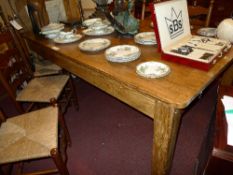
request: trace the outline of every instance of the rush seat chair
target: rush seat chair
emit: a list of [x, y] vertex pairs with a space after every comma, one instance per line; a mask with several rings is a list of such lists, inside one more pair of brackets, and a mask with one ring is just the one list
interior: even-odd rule
[[[43, 106], [50, 103], [50, 100], [53, 98], [57, 100], [58, 104], [63, 114], [72, 102], [78, 110], [78, 101], [73, 82], [69, 74], [62, 74], [50, 76], [36, 77], [33, 76], [33, 73], [29, 66], [24, 54], [17, 39], [14, 34], [14, 30], [9, 26], [5, 27], [1, 28], [0, 35], [0, 46], [4, 48], [0, 50], [0, 80], [2, 85], [10, 97], [13, 101], [17, 109], [21, 112], [30, 111], [35, 104], [39, 104]], [[23, 104], [27, 103], [23, 107], [22, 103]]]
[[[70, 144], [70, 140], [68, 131], [66, 127], [65, 121], [58, 108], [57, 105], [54, 105], [20, 115], [12, 117], [6, 119], [2, 110], [0, 112], [0, 174], [10, 174], [12, 170], [19, 174], [49, 174], [57, 172], [62, 175], [69, 175], [69, 173], [66, 164], [67, 160], [66, 149], [66, 145], [64, 144], [59, 145], [61, 139], [65, 143]], [[28, 161], [32, 162], [38, 160], [42, 161], [40, 160], [45, 159], [53, 160], [55, 166], [50, 169], [50, 167], [44, 167], [39, 170], [35, 172], [26, 172], [23, 165]], [[2, 167], [9, 165], [14, 165], [9, 168], [7, 170]]]

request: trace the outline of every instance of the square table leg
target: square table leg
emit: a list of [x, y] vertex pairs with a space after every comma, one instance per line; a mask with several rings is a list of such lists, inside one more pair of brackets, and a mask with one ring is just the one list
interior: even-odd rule
[[164, 175], [169, 174], [173, 157], [174, 150], [178, 132], [182, 110], [176, 109], [175, 107], [160, 101], [155, 101], [154, 126], [153, 146], [152, 163], [152, 175]]

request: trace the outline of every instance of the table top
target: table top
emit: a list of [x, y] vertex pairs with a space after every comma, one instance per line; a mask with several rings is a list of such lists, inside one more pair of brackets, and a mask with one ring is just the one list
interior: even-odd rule
[[[103, 51], [92, 53], [83, 52], [79, 50], [78, 45], [80, 42], [86, 39], [95, 38], [93, 37], [84, 36], [81, 40], [73, 43], [65, 44], [57, 44], [50, 40], [40, 36], [36, 36], [30, 32], [30, 34], [24, 35], [31, 45], [35, 44], [34, 49], [41, 53], [45, 53], [44, 55], [59, 65], [67, 69], [71, 72], [83, 78], [104, 90], [108, 88], [109, 93], [143, 112], [152, 117], [153, 113], [153, 107], [146, 106], [151, 109], [143, 109], [147, 107], [142, 107], [143, 103], [138, 104], [134, 104], [134, 100], [140, 101], [140, 97], [142, 96], [146, 97], [145, 101], [150, 100], [152, 105], [154, 99], [162, 101], [179, 109], [184, 109], [219, 75], [229, 66], [233, 58], [233, 48], [224, 56], [208, 71], [204, 71], [176, 63], [163, 60], [157, 50], [157, 46], [140, 45], [135, 43], [132, 37], [123, 37], [115, 33], [110, 35], [102, 36], [111, 40], [111, 46], [125, 44], [130, 44], [138, 46], [141, 50], [141, 55], [138, 60], [126, 63], [114, 63], [107, 61]], [[154, 79], [147, 79], [140, 76], [136, 73], [136, 66], [141, 63], [146, 61], [158, 61], [167, 64], [171, 69], [171, 73], [162, 78]], [[131, 91], [130, 100], [127, 99], [127, 93], [123, 94], [119, 91], [115, 94], [114, 90], [127, 87]], [[140, 31], [153, 31], [149, 22], [142, 22], [141, 25]], [[87, 77], [86, 73], [82, 72], [82, 70], [90, 70], [96, 74], [95, 78]], [[136, 97], [133, 97], [133, 93], [137, 93]], [[113, 81], [119, 83], [114, 85]], [[102, 79], [106, 78], [106, 82]], [[121, 87], [113, 87], [118, 85]], [[108, 79], [112, 81], [107, 81]]]

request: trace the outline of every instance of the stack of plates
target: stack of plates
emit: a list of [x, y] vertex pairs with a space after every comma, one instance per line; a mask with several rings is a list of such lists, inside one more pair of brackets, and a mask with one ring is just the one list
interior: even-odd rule
[[123, 63], [124, 62], [128, 62], [138, 59], [141, 54], [141, 52], [139, 48], [135, 46], [131, 45], [120, 45], [109, 48], [105, 51], [105, 55], [107, 60], [113, 62]]
[[79, 44], [79, 46], [80, 50], [85, 51], [94, 52], [102, 50], [106, 48], [111, 44], [110, 40], [102, 38], [97, 38], [95, 39], [89, 39], [84, 41]]
[[157, 44], [155, 37], [155, 36], [154, 32], [143, 32], [141, 33], [137, 33], [139, 34], [135, 35], [134, 39], [136, 43], [142, 44], [145, 45], [153, 45]]
[[93, 19], [88, 19], [83, 22], [83, 26], [84, 25], [89, 28], [82, 31], [83, 33], [84, 34], [90, 36], [99, 36], [106, 35], [110, 34], [114, 32], [114, 28], [110, 26], [111, 23], [110, 22], [106, 20], [102, 20], [101, 18], [91, 18]]

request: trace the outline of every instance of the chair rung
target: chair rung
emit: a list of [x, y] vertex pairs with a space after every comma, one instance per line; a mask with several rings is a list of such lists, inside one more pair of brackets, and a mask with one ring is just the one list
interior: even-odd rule
[[46, 170], [40, 171], [29, 173], [24, 173], [21, 175], [38, 175], [49, 174], [56, 173], [59, 171], [56, 169], [50, 169]]

